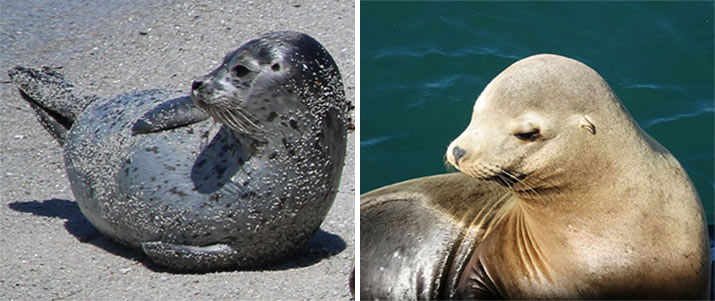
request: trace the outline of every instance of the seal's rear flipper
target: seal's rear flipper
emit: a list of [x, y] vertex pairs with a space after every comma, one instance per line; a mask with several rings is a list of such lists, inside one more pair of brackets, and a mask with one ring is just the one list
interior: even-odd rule
[[220, 269], [226, 269], [236, 265], [236, 260], [238, 253], [233, 247], [223, 244], [219, 244], [204, 246], [178, 245], [160, 242], [146, 242], [142, 244], [142, 248], [151, 260], [157, 263], [170, 268], [179, 270], [202, 271], [206, 271]]
[[169, 100], [159, 105], [150, 111], [144, 114], [132, 127], [132, 135], [148, 133], [166, 130], [198, 122], [203, 121], [209, 118], [208, 114], [194, 104], [191, 98], [187, 96]]
[[7, 72], [9, 76], [18, 88], [23, 99], [27, 101], [38, 116], [40, 122], [62, 146], [69, 129], [74, 121], [93, 101], [98, 100], [97, 96], [86, 93], [66, 81], [63, 75], [53, 68], [44, 66], [39, 69], [26, 68], [17, 66]]

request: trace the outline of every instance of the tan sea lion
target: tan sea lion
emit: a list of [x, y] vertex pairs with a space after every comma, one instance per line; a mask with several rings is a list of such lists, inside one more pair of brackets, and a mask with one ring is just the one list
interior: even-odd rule
[[496, 77], [476, 100], [470, 126], [447, 148], [447, 161], [468, 177], [456, 174], [422, 178], [389, 186], [361, 195], [361, 298], [458, 298], [462, 299], [609, 298], [707, 298], [710, 273], [710, 259], [704, 213], [698, 195], [685, 171], [669, 152], [639, 128], [605, 81], [592, 69], [578, 61], [554, 55], [537, 55], [516, 62]]

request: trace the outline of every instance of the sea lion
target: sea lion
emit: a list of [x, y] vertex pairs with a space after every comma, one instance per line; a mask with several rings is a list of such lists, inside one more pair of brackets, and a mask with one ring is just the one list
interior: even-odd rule
[[685, 171], [669, 152], [640, 129], [600, 75], [581, 62], [555, 55], [537, 55], [515, 62], [488, 84], [475, 103], [471, 122], [465, 131], [448, 146], [446, 160], [467, 177], [455, 174], [415, 179], [361, 195], [361, 255], [365, 259], [361, 273], [361, 298], [550, 299], [707, 298], [710, 273], [710, 262], [704, 212], [696, 191]]
[[[146, 253], [152, 261], [176, 270], [201, 271], [259, 267], [281, 259], [306, 243], [319, 228], [337, 193], [346, 150], [349, 109], [338, 68], [329, 53], [309, 35], [293, 32], [273, 32], [250, 41], [228, 54], [217, 69], [192, 84], [191, 97], [179, 91], [155, 90], [137, 92], [102, 100], [68, 84], [61, 75], [51, 69], [34, 70], [18, 67], [10, 71], [10, 76], [20, 89], [22, 95], [38, 113], [42, 122], [64, 147], [64, 159], [72, 190], [83, 214], [103, 234]], [[207, 120], [210, 115], [218, 124]]]

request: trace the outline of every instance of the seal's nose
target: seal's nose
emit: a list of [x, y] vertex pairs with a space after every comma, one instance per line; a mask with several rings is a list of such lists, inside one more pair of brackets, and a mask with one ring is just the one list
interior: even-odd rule
[[452, 151], [452, 152], [454, 159], [456, 165], [459, 166], [459, 161], [466, 153], [466, 151], [456, 146], [455, 146]]
[[191, 86], [192, 88], [192, 90], [196, 90], [200, 88], [204, 84], [203, 81], [198, 80], [194, 80], [196, 81], [193, 81]]

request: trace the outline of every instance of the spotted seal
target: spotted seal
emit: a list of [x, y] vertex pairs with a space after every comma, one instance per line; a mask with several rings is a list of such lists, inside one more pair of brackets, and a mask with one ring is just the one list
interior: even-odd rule
[[361, 281], [361, 297], [371, 299], [653, 299], [707, 299], [710, 271], [708, 243], [703, 208], [689, 177], [675, 158], [636, 124], [605, 81], [592, 69], [578, 61], [555, 55], [536, 55], [514, 63], [489, 83], [474, 104], [471, 122], [465, 131], [451, 143], [446, 153], [447, 161], [461, 172], [416, 179], [375, 190], [361, 196]]
[[72, 190], [83, 214], [103, 234], [146, 253], [153, 262], [178, 270], [199, 271], [258, 267], [280, 260], [305, 243], [318, 230], [336, 195], [344, 162], [350, 109], [337, 66], [327, 51], [309, 35], [293, 32], [272, 32], [250, 41], [228, 54], [217, 69], [193, 83], [190, 97], [180, 91], [152, 90], [132, 93], [113, 98], [101, 99], [71, 85], [54, 68], [32, 69], [17, 67], [9, 72], [22, 96], [38, 114], [41, 122], [63, 146], [65, 163]]

